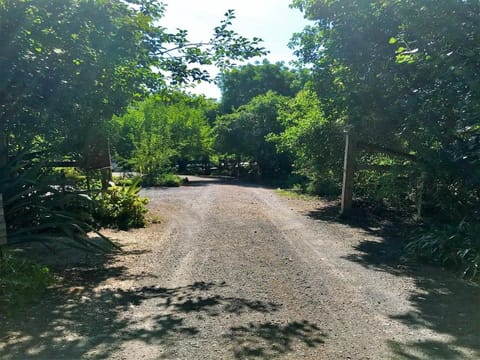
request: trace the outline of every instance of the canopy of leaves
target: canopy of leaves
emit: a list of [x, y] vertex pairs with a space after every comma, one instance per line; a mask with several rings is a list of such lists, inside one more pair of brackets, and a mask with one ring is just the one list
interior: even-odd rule
[[340, 183], [343, 165], [343, 123], [339, 121], [329, 121], [325, 116], [317, 96], [313, 91], [306, 89], [299, 92], [295, 97], [291, 99], [280, 109], [278, 118], [285, 130], [277, 135], [270, 135], [269, 140], [275, 142], [279, 151], [290, 153], [294, 161], [294, 171], [305, 176], [313, 182], [318, 182], [329, 178]]
[[240, 106], [246, 104], [256, 96], [264, 94], [268, 91], [273, 91], [281, 95], [291, 97], [301, 88], [303, 80], [304, 74], [292, 70], [288, 68], [281, 62], [272, 64], [265, 60], [260, 64], [248, 64], [222, 73], [220, 77], [220, 86], [222, 94], [220, 109], [223, 113], [229, 113]]

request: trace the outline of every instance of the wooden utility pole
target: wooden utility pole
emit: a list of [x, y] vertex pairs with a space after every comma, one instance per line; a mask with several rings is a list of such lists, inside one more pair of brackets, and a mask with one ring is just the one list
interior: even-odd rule
[[5, 127], [0, 122], [0, 169], [6, 167], [6, 166], [8, 162], [8, 138]]
[[350, 134], [346, 132], [345, 152], [344, 159], [343, 183], [342, 188], [341, 209], [340, 216], [347, 216], [350, 211], [351, 211], [352, 207], [354, 177], [355, 161], [355, 145]]
[[5, 245], [7, 242], [7, 238], [6, 225], [4, 213], [3, 204], [3, 196], [4, 195], [0, 194], [0, 246], [3, 245]]
[[416, 220], [420, 220], [422, 218], [422, 214], [423, 196], [425, 184], [426, 176], [427, 178], [426, 172], [422, 172], [420, 176], [417, 180], [417, 183], [415, 195], [416, 213]]
[[[1, 121], [0, 126], [0, 170], [7, 172], [6, 171], [6, 167], [8, 163], [8, 137], [6, 131], [5, 123]], [[6, 224], [5, 220], [3, 204], [3, 196], [0, 192], [0, 246], [6, 244], [7, 242]]]

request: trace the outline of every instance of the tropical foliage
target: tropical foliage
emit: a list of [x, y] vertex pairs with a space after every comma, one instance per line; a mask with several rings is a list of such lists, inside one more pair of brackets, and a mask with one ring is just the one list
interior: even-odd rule
[[3, 195], [3, 202], [7, 227], [8, 240], [10, 244], [36, 241], [47, 245], [52, 241], [62, 241], [72, 246], [90, 250], [106, 249], [114, 245], [99, 233], [97, 238], [90, 238], [88, 233], [95, 230], [92, 221], [91, 210], [94, 206], [94, 202], [86, 191], [79, 190], [69, 185], [65, 178], [59, 174], [44, 169], [44, 163], [38, 158], [32, 158], [31, 154], [20, 156], [11, 160], [0, 177], [0, 191]]
[[101, 226], [117, 228], [121, 230], [127, 230], [131, 228], [136, 228], [146, 226], [146, 221], [145, 214], [148, 212], [145, 206], [148, 202], [148, 199], [138, 196], [141, 189], [139, 185], [141, 179], [139, 178], [129, 185], [116, 186], [113, 182], [107, 191], [100, 192], [97, 196], [93, 213], [95, 219]]

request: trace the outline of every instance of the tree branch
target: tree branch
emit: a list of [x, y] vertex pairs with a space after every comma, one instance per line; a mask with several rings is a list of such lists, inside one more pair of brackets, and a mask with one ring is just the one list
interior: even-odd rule
[[399, 150], [388, 148], [384, 146], [376, 144], [368, 143], [360, 141], [358, 143], [357, 141], [357, 146], [362, 149], [372, 152], [378, 152], [387, 154], [399, 157], [405, 158], [412, 161], [421, 163], [425, 162], [424, 160], [415, 155], [410, 154]]

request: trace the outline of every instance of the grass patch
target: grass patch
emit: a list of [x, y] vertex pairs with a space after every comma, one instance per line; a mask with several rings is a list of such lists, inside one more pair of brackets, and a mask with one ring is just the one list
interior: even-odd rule
[[41, 297], [47, 287], [53, 284], [54, 279], [48, 268], [29, 260], [13, 255], [12, 253], [0, 248], [0, 312], [3, 314], [11, 314], [20, 307], [28, 303]]
[[321, 199], [318, 196], [314, 195], [307, 194], [301, 191], [302, 190], [292, 189], [282, 189], [278, 188], [280, 189], [276, 189], [276, 193], [281, 196], [284, 197], [303, 200], [317, 200]]
[[158, 224], [162, 223], [162, 220], [160, 216], [156, 214], [152, 214], [150, 213], [146, 215], [146, 220], [148, 224]]

